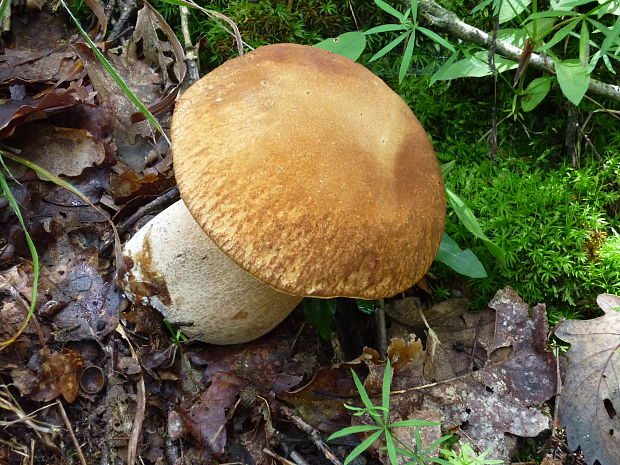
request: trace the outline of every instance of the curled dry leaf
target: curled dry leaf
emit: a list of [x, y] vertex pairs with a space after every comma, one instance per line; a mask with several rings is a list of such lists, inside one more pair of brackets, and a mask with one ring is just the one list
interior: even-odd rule
[[620, 381], [620, 312], [615, 309], [620, 307], [620, 297], [604, 293], [596, 299], [606, 315], [586, 321], [571, 320], [561, 323], [556, 331], [556, 336], [572, 345], [567, 355], [569, 359], [559, 405], [559, 416], [561, 424], [567, 429], [568, 445], [574, 449], [581, 447], [587, 463], [592, 464], [597, 460], [602, 465], [617, 465], [620, 460]]

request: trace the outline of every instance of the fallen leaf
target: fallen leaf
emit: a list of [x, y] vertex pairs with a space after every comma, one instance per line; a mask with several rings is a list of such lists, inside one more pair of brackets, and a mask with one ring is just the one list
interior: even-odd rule
[[83, 367], [84, 363], [81, 355], [68, 349], [64, 349], [59, 353], [55, 353], [43, 354], [40, 364], [35, 390], [30, 394], [30, 398], [36, 401], [47, 402], [52, 400], [61, 395], [69, 403], [73, 402], [76, 398], [79, 391], [79, 384], [77, 378], [77, 374]]
[[227, 410], [232, 407], [242, 389], [246, 385], [247, 381], [231, 373], [225, 372], [218, 372], [212, 375], [211, 385], [200, 397], [198, 401], [192, 405], [184, 419], [187, 428], [193, 436], [217, 456], [223, 455], [226, 450], [227, 438], [226, 427]]
[[21, 141], [11, 141], [14, 146], [18, 145], [24, 157], [55, 175], [78, 176], [87, 168], [97, 166], [105, 160], [105, 150], [102, 142], [96, 141], [88, 131], [81, 129], [73, 129], [46, 125], [40, 126], [31, 124], [28, 128], [28, 135], [23, 135]]
[[620, 305], [620, 296], [605, 294], [598, 297], [597, 301], [605, 313], [602, 317], [584, 321], [570, 320], [562, 322], [556, 330], [556, 336], [572, 345], [567, 354], [569, 360], [559, 402], [559, 417], [561, 424], [566, 428], [569, 447], [575, 449], [580, 446], [588, 464], [594, 464], [596, 460], [602, 465], [617, 465], [620, 461], [620, 388], [620, 311], [613, 310]]

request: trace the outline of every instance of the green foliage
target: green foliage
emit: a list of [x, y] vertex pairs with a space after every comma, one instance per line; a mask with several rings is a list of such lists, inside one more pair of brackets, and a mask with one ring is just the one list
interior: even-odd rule
[[[256, 3], [252, 3], [245, 0], [214, 0], [208, 4], [209, 9], [225, 14], [236, 23], [245, 42], [254, 47], [272, 43], [299, 43], [312, 45], [330, 37], [336, 36], [344, 32], [355, 31], [356, 27], [348, 3], [335, 0], [308, 0], [301, 2], [290, 2], [286, 0], [262, 0]], [[229, 34], [211, 20], [190, 10], [189, 30], [194, 43], [201, 42], [201, 65], [204, 72], [237, 55], [237, 49]], [[159, 0], [154, 3], [175, 31], [180, 29], [178, 8]], [[356, 20], [360, 20], [359, 16], [366, 17], [368, 10], [367, 6], [357, 8], [357, 1], [353, 1], [352, 6], [356, 14]]]
[[451, 465], [476, 465], [499, 464], [504, 462], [501, 460], [492, 460], [484, 458], [488, 455], [489, 451], [488, 449], [479, 455], [475, 452], [469, 443], [466, 443], [461, 445], [459, 452], [457, 453], [452, 450], [441, 449], [441, 451], [448, 460]]
[[[419, 432], [420, 427], [436, 426], [440, 423], [420, 420], [408, 420], [389, 423], [391, 377], [392, 373], [391, 366], [388, 359], [383, 378], [381, 402], [380, 406], [375, 407], [355, 371], [351, 370], [354, 381], [364, 407], [356, 407], [345, 404], [346, 408], [356, 412], [352, 415], [359, 416], [368, 415], [375, 424], [371, 425], [360, 425], [348, 427], [332, 434], [327, 440], [331, 440], [352, 434], [363, 433], [369, 434], [358, 446], [354, 448], [344, 461], [344, 465], [347, 465], [354, 459], [366, 450], [378, 439], [383, 438], [391, 465], [398, 465], [397, 455], [405, 455], [412, 459], [411, 463], [428, 463], [449, 464], [449, 462], [429, 456], [441, 444], [452, 437], [450, 435], [441, 437], [425, 449], [421, 445], [421, 440]], [[415, 427], [417, 447], [416, 452], [394, 435], [393, 429], [399, 427]]]
[[317, 331], [322, 339], [327, 340], [330, 338], [331, 327], [336, 310], [336, 299], [305, 298], [302, 303], [305, 316], [307, 320]]
[[563, 165], [552, 171], [537, 167], [534, 162], [520, 159], [504, 159], [495, 165], [488, 161], [459, 163], [446, 180], [449, 187], [458, 190], [476, 214], [482, 227], [498, 245], [505, 250], [505, 266], [492, 256], [483, 244], [472, 238], [459, 222], [454, 213], [448, 215], [446, 229], [456, 240], [471, 247], [487, 268], [490, 278], [483, 281], [469, 281], [476, 297], [476, 306], [483, 306], [497, 289], [509, 284], [514, 287], [526, 302], [545, 302], [553, 309], [582, 306], [593, 307], [597, 293], [618, 293], [620, 289], [620, 263], [618, 227], [620, 217], [614, 206], [619, 200], [620, 159], [617, 155], [605, 161], [605, 170], [594, 165], [583, 169], [574, 169]]
[[[432, 463], [443, 465], [481, 465], [502, 463], [502, 460], [489, 460], [484, 458], [489, 454], [488, 450], [479, 455], [475, 453], [469, 443], [461, 444], [459, 453], [442, 448], [441, 452], [445, 458], [434, 457], [432, 453], [452, 439], [453, 435], [446, 435], [439, 438], [426, 447], [422, 443], [420, 428], [440, 425], [440, 423], [421, 420], [408, 420], [389, 423], [392, 371], [389, 359], [385, 368], [382, 385], [381, 400], [381, 405], [375, 406], [356, 373], [351, 369], [352, 376], [362, 402], [363, 407], [357, 407], [344, 404], [347, 409], [354, 411], [353, 416], [368, 416], [375, 423], [371, 425], [359, 425], [347, 427], [334, 433], [329, 437], [328, 441], [353, 434], [363, 433], [367, 436], [360, 444], [353, 449], [344, 461], [344, 465], [347, 465], [366, 450], [376, 441], [382, 438], [385, 445], [382, 449], [387, 451], [389, 460], [392, 465], [399, 465], [398, 456], [407, 457], [406, 465], [424, 465]], [[414, 427], [415, 446], [413, 447], [402, 442], [393, 430], [400, 427]]]

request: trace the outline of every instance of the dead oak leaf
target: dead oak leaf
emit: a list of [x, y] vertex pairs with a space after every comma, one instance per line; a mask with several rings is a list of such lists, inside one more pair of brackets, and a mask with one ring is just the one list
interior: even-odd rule
[[59, 353], [52, 353], [44, 354], [40, 364], [40, 369], [37, 380], [37, 384], [34, 390], [30, 395], [31, 400], [46, 402], [53, 400], [60, 395], [69, 403], [73, 402], [77, 397], [79, 390], [79, 384], [77, 378], [77, 374], [83, 367], [84, 363], [81, 355], [68, 349], [64, 349]]
[[569, 446], [574, 449], [581, 447], [587, 462], [592, 465], [596, 460], [602, 465], [615, 465], [620, 463], [620, 420], [618, 414], [620, 410], [620, 333], [620, 311], [615, 310], [620, 304], [620, 296], [605, 294], [598, 297], [597, 301], [605, 313], [604, 316], [585, 321], [571, 320], [561, 323], [556, 331], [556, 336], [572, 345], [567, 355], [569, 360], [559, 405], [559, 420], [566, 429]]

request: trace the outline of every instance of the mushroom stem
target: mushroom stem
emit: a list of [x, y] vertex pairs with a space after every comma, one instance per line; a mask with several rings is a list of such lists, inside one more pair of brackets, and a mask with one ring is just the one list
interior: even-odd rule
[[123, 279], [126, 294], [134, 302], [152, 306], [161, 312], [171, 323], [180, 325], [186, 334], [206, 342], [217, 344], [230, 344], [246, 342], [265, 334], [279, 324], [301, 301], [302, 297], [285, 294], [265, 284], [241, 268], [214, 244], [195, 221], [181, 200], [159, 214], [138, 231], [125, 245], [124, 254], [132, 266]]

